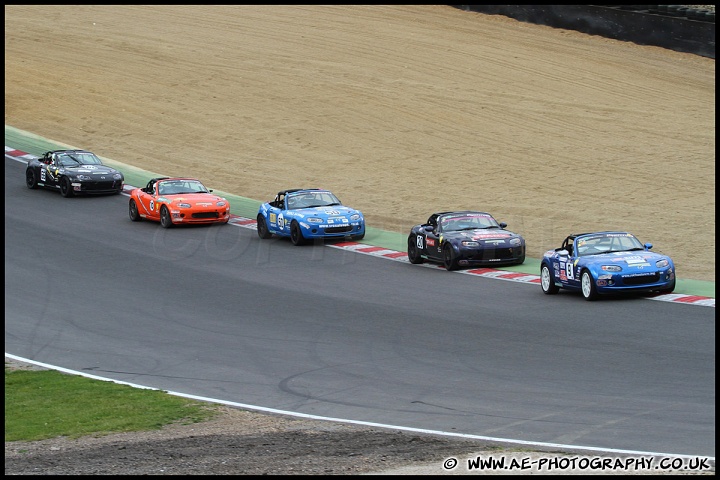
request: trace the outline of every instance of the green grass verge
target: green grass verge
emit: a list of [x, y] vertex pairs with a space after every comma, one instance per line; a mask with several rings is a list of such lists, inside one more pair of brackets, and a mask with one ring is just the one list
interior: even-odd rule
[[210, 419], [218, 413], [215, 405], [171, 395], [164, 391], [137, 388], [132, 386], [67, 374], [52, 370], [13, 370], [5, 368], [5, 441], [33, 441], [63, 436], [73, 438], [89, 435], [99, 436], [120, 432], [155, 430], [172, 423], [191, 424]]

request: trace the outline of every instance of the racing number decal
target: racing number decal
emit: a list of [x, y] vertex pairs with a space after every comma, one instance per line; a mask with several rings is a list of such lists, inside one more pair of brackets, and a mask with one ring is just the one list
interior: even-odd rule
[[424, 248], [423, 245], [423, 237], [419, 235], [416, 238], [416, 242], [417, 248], [421, 250]]
[[154, 209], [155, 204], [154, 200], [151, 199], [150, 204], [150, 211], [153, 211]]
[[43, 182], [47, 181], [46, 180], [46, 168], [41, 168], [40, 171], [40, 180]]
[[281, 214], [280, 213], [277, 217], [277, 226], [280, 230], [284, 229], [284, 216]]
[[566, 261], [566, 273], [568, 280], [573, 280], [574, 278], [574, 267], [573, 263], [568, 261], [567, 263]]

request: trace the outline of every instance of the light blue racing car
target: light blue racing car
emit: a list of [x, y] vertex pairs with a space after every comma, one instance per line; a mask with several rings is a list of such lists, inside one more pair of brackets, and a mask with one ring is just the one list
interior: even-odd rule
[[631, 233], [619, 231], [606, 231], [593, 233], [573, 234], [567, 236], [560, 247], [546, 252], [541, 261], [541, 286], [544, 294], [555, 294], [562, 288], [570, 290], [581, 291], [585, 300], [595, 300], [599, 295], [618, 293], [656, 293], [668, 294], [674, 292], [676, 281], [674, 262], [669, 256], [650, 251], [653, 245], [649, 243], [643, 244]]
[[289, 237], [294, 245], [303, 245], [307, 240], [324, 239], [341, 239], [362, 240], [365, 235], [365, 222], [363, 214], [359, 211], [343, 205], [337, 197], [328, 190], [318, 189], [287, 189], [279, 192], [273, 201], [264, 203], [259, 208], [257, 216], [257, 231], [260, 238], [265, 239], [271, 238], [273, 234], [282, 237]]

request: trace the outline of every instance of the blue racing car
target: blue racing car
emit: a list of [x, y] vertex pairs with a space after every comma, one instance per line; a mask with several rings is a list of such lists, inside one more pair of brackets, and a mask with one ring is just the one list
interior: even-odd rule
[[365, 235], [365, 222], [363, 214], [358, 210], [342, 205], [339, 199], [330, 191], [321, 189], [287, 189], [279, 192], [273, 201], [264, 203], [259, 208], [257, 216], [257, 231], [260, 238], [265, 239], [271, 238], [273, 234], [282, 237], [289, 237], [294, 245], [304, 244], [307, 240], [322, 239], [343, 239], [362, 240]]
[[676, 283], [674, 262], [669, 256], [649, 251], [654, 246], [650, 243], [643, 244], [631, 233], [619, 231], [604, 231], [592, 233], [572, 234], [566, 237], [561, 246], [545, 253], [541, 261], [541, 287], [544, 294], [557, 294], [560, 288], [571, 290], [580, 290], [584, 298], [590, 301], [602, 294], [644, 292], [673, 293]]

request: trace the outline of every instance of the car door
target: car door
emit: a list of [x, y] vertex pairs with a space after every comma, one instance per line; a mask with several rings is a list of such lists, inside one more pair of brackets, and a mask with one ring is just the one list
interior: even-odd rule
[[284, 213], [286, 210], [285, 204], [287, 196], [278, 196], [273, 202], [269, 202], [269, 208], [267, 212], [267, 226], [269, 231], [276, 234], [283, 234], [289, 232], [289, 225], [286, 221], [286, 217]]
[[566, 247], [568, 254], [563, 256], [558, 256], [560, 263], [560, 272], [559, 279], [565, 287], [572, 288], [580, 288], [579, 263], [579, 257], [574, 253], [577, 251], [577, 247], [574, 242]]
[[160, 218], [158, 212], [159, 208], [156, 201], [156, 194], [158, 186], [157, 182], [150, 187], [148, 193], [148, 187], [139, 191], [137, 195], [138, 203], [139, 203], [138, 208], [140, 213], [146, 215], [147, 218], [156, 219]]
[[59, 186], [59, 179], [58, 181], [59, 174], [59, 167], [58, 162], [55, 156], [52, 156], [49, 164], [41, 163], [40, 168], [40, 182], [48, 186]]
[[[422, 241], [424, 248], [423, 252], [428, 258], [437, 260], [442, 258], [441, 251], [441, 243], [440, 238], [441, 236], [438, 232], [438, 226], [428, 225], [433, 228], [426, 228], [424, 227], [421, 229]], [[420, 243], [420, 236], [418, 236], [418, 246]]]

